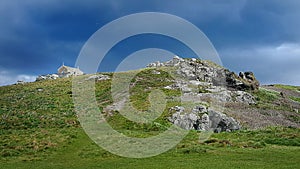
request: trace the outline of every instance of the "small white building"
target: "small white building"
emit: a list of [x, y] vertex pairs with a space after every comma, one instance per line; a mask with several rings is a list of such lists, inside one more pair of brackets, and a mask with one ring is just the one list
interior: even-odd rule
[[62, 66], [58, 68], [58, 73], [56, 73], [60, 76], [58, 77], [66, 77], [77, 76], [85, 74], [78, 68], [75, 68], [67, 66], [66, 66], [63, 64]]

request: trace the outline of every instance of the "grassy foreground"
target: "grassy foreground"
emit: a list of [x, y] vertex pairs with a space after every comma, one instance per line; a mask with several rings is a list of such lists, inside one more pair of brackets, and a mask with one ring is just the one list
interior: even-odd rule
[[[124, 158], [113, 155], [105, 151], [93, 143], [84, 133], [80, 128], [72, 132], [76, 133], [76, 138], [73, 138], [71, 143], [67, 146], [52, 150], [47, 152], [47, 154], [40, 153], [36, 154], [39, 158], [34, 159], [27, 156], [20, 158], [16, 157], [10, 158], [2, 158], [0, 162], [1, 164], [0, 168], [6, 169], [29, 168], [27, 169], [37, 168], [41, 169], [52, 168], [72, 168], [76, 169], [85, 168], [140, 168], [150, 169], [155, 168], [210, 168], [270, 168], [289, 168], [294, 169], [299, 167], [300, 159], [300, 148], [297, 146], [290, 146], [270, 145], [259, 148], [250, 147], [246, 148], [232, 147], [228, 145], [218, 144], [214, 145], [204, 144], [197, 145], [198, 150], [192, 147], [185, 149], [177, 147], [161, 155], [149, 158], [140, 159]], [[192, 140], [186, 140], [181, 145], [188, 145]], [[227, 137], [234, 134], [227, 135]], [[225, 138], [226, 136], [220, 136]]]

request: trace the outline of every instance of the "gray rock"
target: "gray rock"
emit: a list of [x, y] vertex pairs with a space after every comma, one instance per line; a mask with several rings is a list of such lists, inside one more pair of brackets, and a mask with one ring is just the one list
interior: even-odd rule
[[222, 131], [228, 132], [236, 130], [238, 130], [241, 128], [239, 122], [238, 122], [233, 118], [226, 115], [220, 112], [209, 109], [209, 111], [205, 106], [199, 105], [201, 106], [197, 106], [192, 110], [193, 111], [188, 113], [184, 112], [184, 108], [178, 106], [171, 109], [176, 111], [169, 119], [169, 121], [178, 126], [184, 129], [189, 130], [214, 131], [215, 132], [224, 132]]
[[152, 73], [153, 74], [157, 74], [157, 75], [161, 74], [161, 72], [156, 70], [152, 70], [151, 74]]
[[242, 91], [233, 91], [231, 95], [233, 96], [231, 97], [235, 97], [232, 99], [236, 101], [235, 102], [245, 103], [250, 104], [254, 104], [256, 103], [255, 100], [254, 96], [253, 96], [249, 93]]
[[46, 75], [41, 75], [36, 78], [36, 81], [47, 80], [54, 80], [59, 78], [59, 75], [55, 74], [48, 74]]
[[179, 69], [177, 69], [177, 73], [185, 78], [189, 80], [197, 80], [197, 77], [195, 73], [195, 68], [192, 66], [191, 66], [189, 62], [182, 62], [181, 64], [180, 62]]
[[210, 86], [213, 84], [206, 82], [204, 82], [196, 80], [191, 80], [190, 79], [189, 84], [196, 86], [200, 86], [198, 85], [203, 86]]
[[173, 110], [180, 113], [184, 112], [185, 108], [184, 110], [184, 107], [178, 106], [174, 106], [176, 107], [173, 107], [169, 110]]
[[205, 131], [209, 131], [210, 129], [210, 121], [209, 117], [206, 113], [202, 115], [201, 120], [201, 125], [200, 123], [201, 130]]
[[85, 79], [86, 80], [91, 80], [100, 81], [104, 80], [108, 80], [111, 78], [107, 75], [99, 74], [95, 75], [93, 75]]
[[164, 87], [166, 89], [182, 89], [185, 85], [186, 87], [187, 83], [182, 81], [176, 81], [174, 84]]
[[196, 113], [197, 114], [207, 112], [207, 108], [206, 107], [202, 105], [197, 105], [199, 106], [195, 106], [192, 111], [192, 113]]
[[230, 131], [239, 130], [241, 128], [239, 122], [238, 122], [234, 119], [232, 117], [228, 117], [228, 116], [220, 112], [215, 111], [213, 110], [209, 110], [209, 115], [210, 123], [210, 128], [215, 132], [221, 132], [226, 131], [226, 132]]
[[165, 62], [164, 65], [170, 67], [178, 66], [180, 63], [185, 61], [185, 60], [177, 56], [175, 56], [172, 60]]
[[199, 117], [195, 114], [192, 113], [188, 114], [184, 114], [182, 115], [178, 112], [177, 112], [173, 114], [171, 119], [170, 120], [172, 123], [182, 128], [183, 129], [190, 130], [195, 129], [195, 125], [197, 124], [197, 121]]
[[146, 66], [149, 67], [161, 67], [165, 66], [164, 63], [162, 63], [158, 61], [155, 62], [151, 63], [150, 63]]
[[44, 91], [44, 89], [42, 88], [37, 88], [37, 91], [40, 92]]
[[175, 56], [172, 60], [162, 63], [158, 61], [153, 63], [148, 64], [147, 67], [160, 67], [165, 66], [174, 67], [178, 67], [177, 74], [178, 74], [188, 80], [194, 80], [204, 82], [211, 83], [215, 86], [222, 86], [231, 88], [235, 90], [244, 90], [242, 91], [251, 90], [257, 90], [259, 86], [259, 83], [252, 72], [240, 72], [238, 76], [233, 72], [232, 72], [225, 68], [208, 61], [198, 60], [194, 58], [190, 59], [185, 59]]
[[206, 89], [208, 91], [212, 93], [216, 93], [228, 90], [224, 87], [220, 86], [210, 86], [210, 87]]
[[240, 72], [238, 77], [235, 73], [227, 71], [226, 74], [226, 78], [227, 86], [233, 88], [237, 90], [244, 90], [242, 91], [251, 90], [256, 90], [258, 89], [260, 84], [259, 85], [258, 79], [257, 81], [253, 73], [254, 72]]
[[185, 85], [181, 87], [181, 91], [184, 93], [188, 93], [192, 92], [192, 89], [190, 88], [186, 85]]
[[18, 80], [16, 84], [25, 84], [26, 82], [22, 80]]

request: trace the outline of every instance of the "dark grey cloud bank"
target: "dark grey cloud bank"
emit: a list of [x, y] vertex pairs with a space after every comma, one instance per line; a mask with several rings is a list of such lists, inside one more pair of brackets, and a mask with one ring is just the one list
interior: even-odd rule
[[[254, 71], [261, 83], [280, 83], [296, 85], [300, 85], [300, 33], [299, 29], [300, 7], [300, 1], [294, 0], [230, 0], [226, 1], [218, 0], [181, 0], [165, 1], [153, 0], [149, 1], [133, 0], [122, 0], [118, 1], [102, 0], [75, 1], [67, 0], [2, 0], [0, 6], [0, 85], [10, 84], [20, 79], [29, 81], [34, 79], [36, 75], [56, 72], [57, 67], [63, 62], [69, 65], [74, 65], [81, 48], [89, 37], [102, 26], [109, 22], [122, 16], [138, 12], [164, 12], [176, 15], [190, 21], [205, 33], [215, 46], [225, 66], [234, 71], [249, 70]], [[111, 53], [117, 61], [119, 55], [132, 53], [126, 50], [131, 47], [135, 49], [145, 47], [159, 47], [172, 50], [176, 48], [168, 45], [155, 46], [156, 41], [151, 37], [133, 39], [129, 45], [122, 45]], [[148, 42], [149, 46], [139, 45]]]

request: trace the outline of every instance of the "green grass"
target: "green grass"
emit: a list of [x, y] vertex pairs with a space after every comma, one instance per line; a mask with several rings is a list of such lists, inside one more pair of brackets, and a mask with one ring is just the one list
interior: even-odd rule
[[282, 97], [279, 92], [262, 88], [259, 89], [259, 90], [251, 92], [255, 98], [257, 102], [257, 104], [253, 105], [252, 106], [259, 109], [264, 109], [279, 110], [288, 111], [290, 112], [294, 110], [290, 108], [292, 107], [282, 99]]
[[[29, 168], [111, 168], [189, 168], [271, 168], [297, 168], [299, 162], [300, 148], [296, 146], [279, 146], [275, 144], [268, 145], [261, 148], [246, 147], [242, 148], [232, 147], [226, 144], [219, 145], [203, 144], [197, 143], [197, 132], [192, 132], [175, 148], [158, 156], [141, 159], [136, 159], [120, 157], [107, 152], [96, 145], [87, 137], [81, 129], [77, 129], [72, 132], [76, 133], [76, 137], [71, 139], [69, 144], [56, 150], [49, 150], [47, 154], [38, 159], [30, 158], [27, 156], [19, 157], [1, 158], [0, 162], [1, 164], [0, 168], [7, 169], [14, 168], [12, 169], [20, 168], [24, 169]], [[212, 137], [218, 137], [218, 139], [226, 139], [237, 138], [238, 133], [223, 133], [226, 135], [216, 134]], [[259, 132], [252, 133], [250, 131], [243, 134], [242, 139], [246, 140], [252, 136], [258, 137]], [[274, 130], [272, 128], [270, 132], [274, 134]]]
[[[300, 148], [300, 130], [295, 128], [268, 128], [260, 130], [244, 130], [228, 133], [213, 134], [206, 142], [199, 142], [199, 132], [192, 131], [177, 145], [172, 149], [158, 156], [141, 159], [124, 158], [112, 154], [97, 146], [83, 131], [75, 114], [72, 98], [71, 78], [52, 80], [24, 84], [0, 87], [0, 169], [33, 168], [297, 168], [299, 164]], [[172, 83], [172, 78], [162, 69], [160, 75], [153, 75], [151, 69], [145, 69], [131, 81], [132, 85], [130, 89], [131, 96], [130, 98], [138, 109], [145, 110], [149, 107], [148, 97], [151, 89], [162, 89], [168, 99], [167, 106], [161, 115], [154, 122], [147, 124], [140, 124], [132, 122], [115, 112], [113, 116], [107, 116], [108, 123], [119, 132], [132, 137], [149, 137], [161, 133], [171, 125], [166, 118], [170, 115], [169, 108], [180, 104], [175, 98], [180, 95], [180, 90], [167, 90], [161, 88]], [[111, 90], [111, 80], [96, 82], [95, 89], [96, 99], [101, 110], [112, 103]], [[276, 93], [260, 89], [255, 95], [261, 104], [270, 104], [280, 96]]]
[[[273, 127], [263, 129], [259, 130], [244, 130], [238, 131], [231, 133], [222, 133], [213, 135], [211, 139], [212, 140], [214, 140], [210, 142], [218, 144], [226, 142], [229, 146], [244, 148], [249, 147], [255, 148], [259, 148], [264, 147], [268, 145], [294, 146], [300, 146], [300, 130], [298, 129], [291, 128]], [[209, 139], [208, 142], [210, 141]]]
[[280, 93], [273, 91], [268, 90], [263, 88], [261, 88], [257, 91], [254, 91], [253, 93], [256, 98], [256, 100], [257, 100], [262, 103], [266, 103], [271, 102], [276, 100], [280, 97]]
[[297, 102], [300, 102], [300, 98], [298, 97], [292, 97], [291, 95], [290, 99]]
[[[163, 90], [163, 86], [164, 87], [173, 84], [172, 80], [174, 80], [166, 71], [151, 69], [145, 69], [137, 74], [132, 80], [131, 83], [130, 94], [130, 98], [134, 107], [138, 109], [143, 111], [148, 110], [150, 106], [150, 102], [148, 101], [149, 93], [153, 90], [158, 89]], [[153, 70], [154, 71], [160, 72], [160, 74], [153, 74]], [[166, 93], [170, 96], [171, 93]]]
[[273, 85], [276, 87], [288, 90], [300, 91], [300, 86], [293, 86], [287, 85], [275, 84], [277, 85]]

